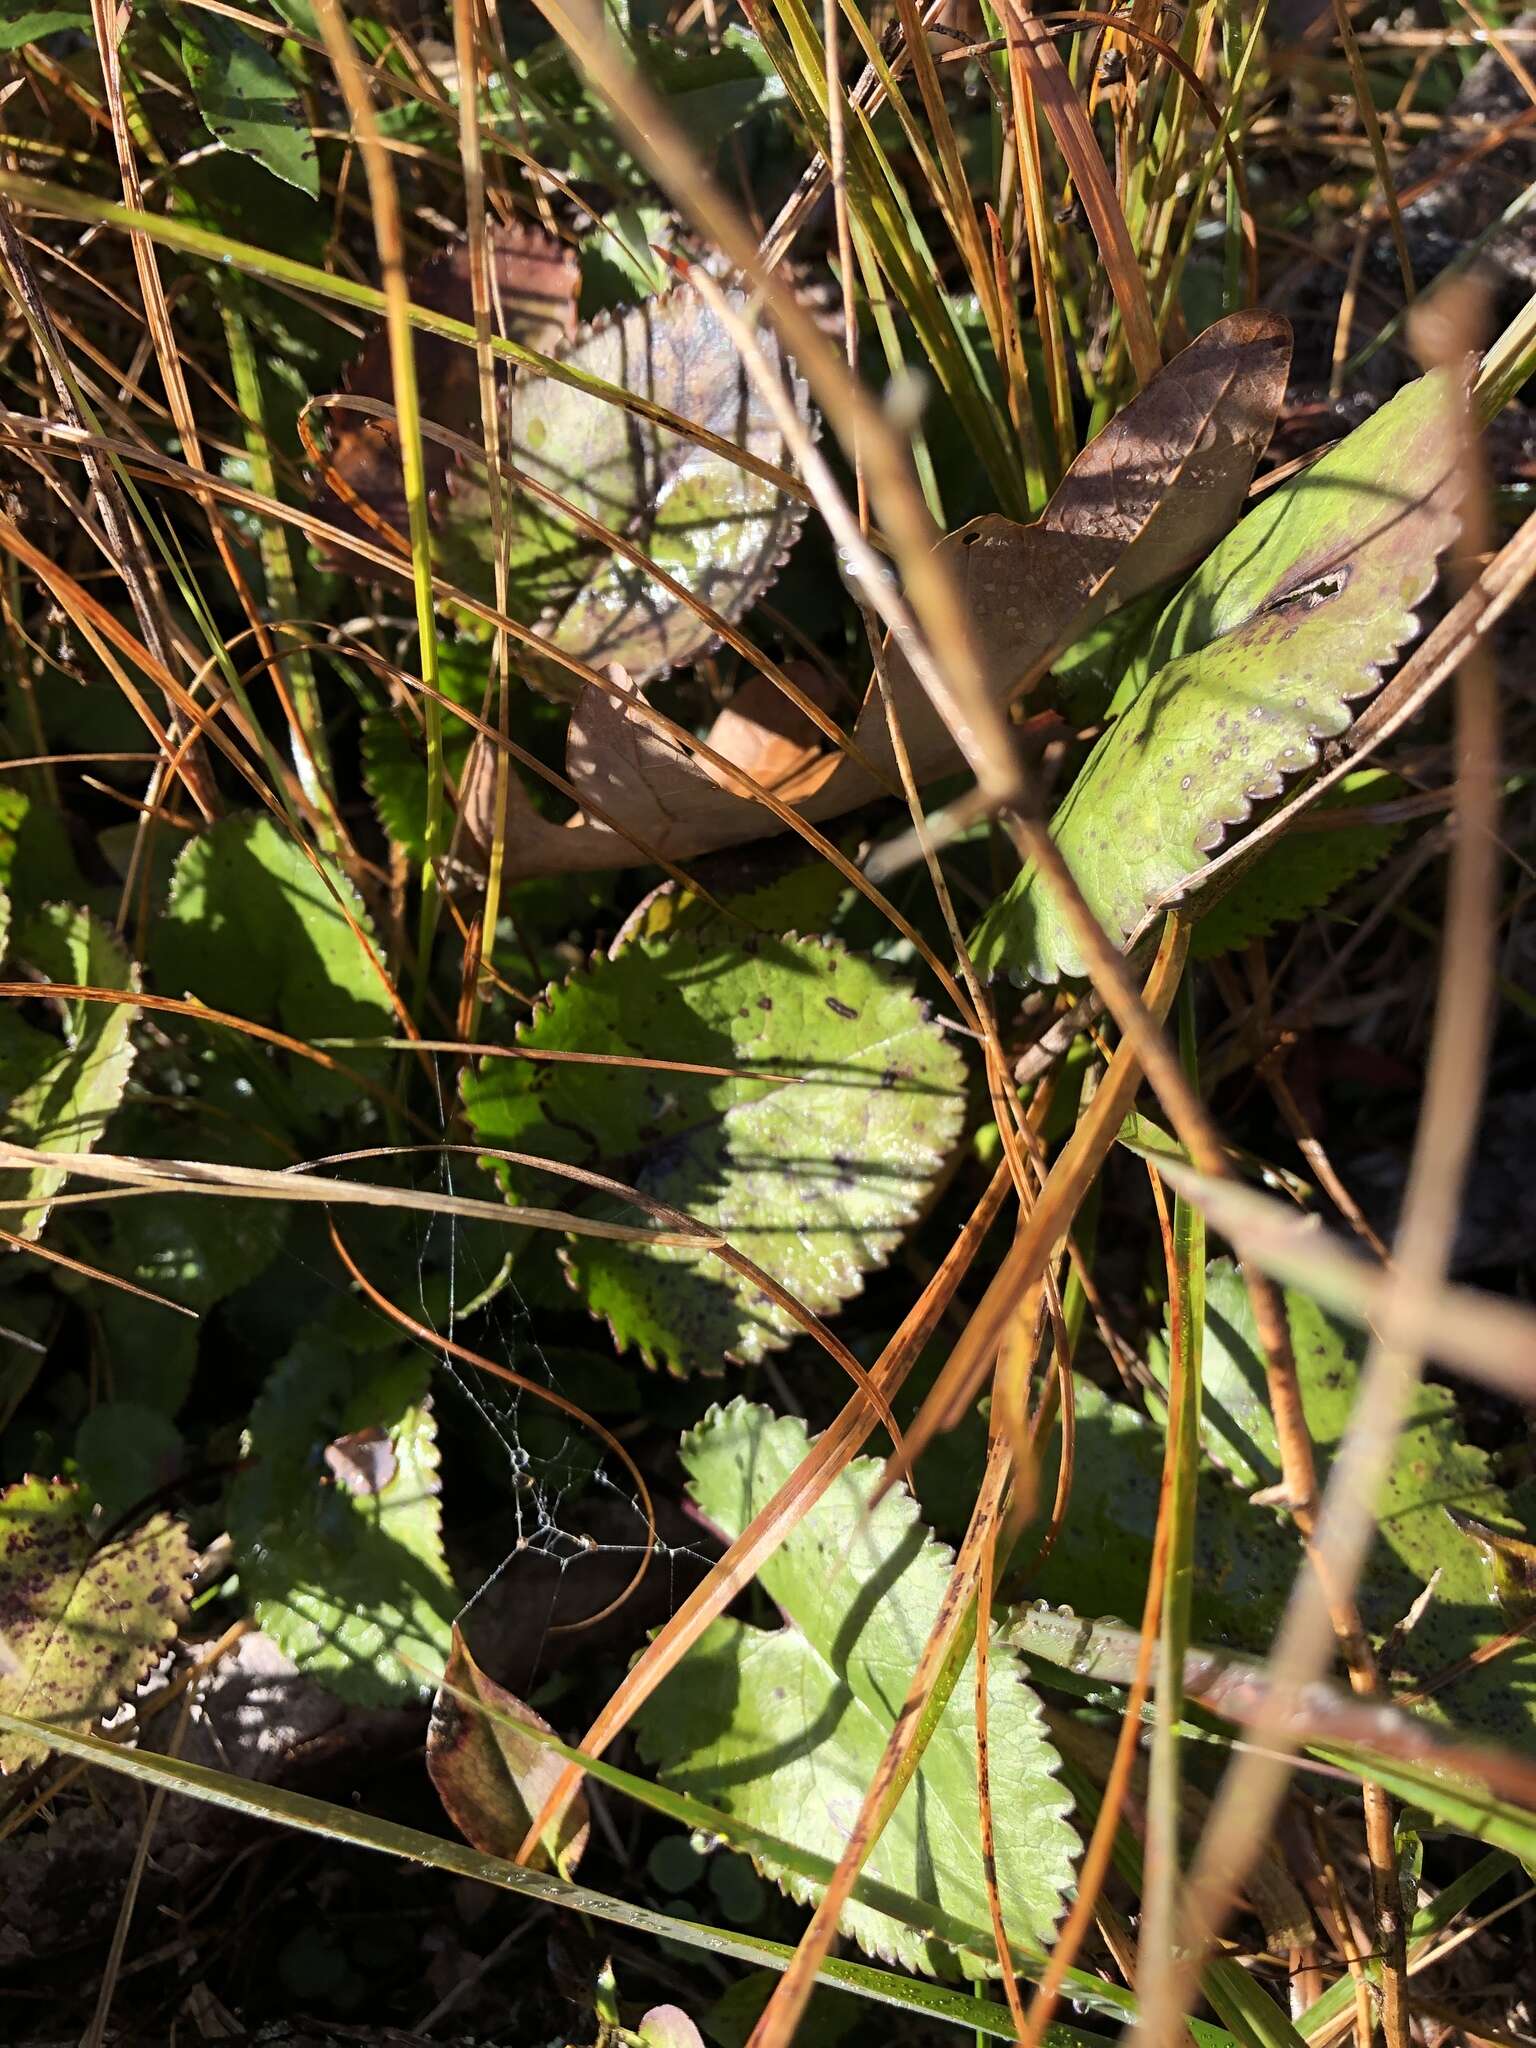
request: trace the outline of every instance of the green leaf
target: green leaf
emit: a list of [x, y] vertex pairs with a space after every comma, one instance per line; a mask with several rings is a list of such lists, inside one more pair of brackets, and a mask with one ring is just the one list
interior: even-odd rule
[[95, 1506], [109, 1525], [177, 1476], [182, 1460], [182, 1437], [174, 1425], [160, 1410], [131, 1401], [113, 1400], [95, 1406], [80, 1425], [75, 1447], [84, 1498]]
[[1372, 807], [1403, 791], [1397, 777], [1369, 768], [1345, 778], [1336, 790], [1321, 798], [1305, 821], [1257, 857], [1200, 920], [1192, 942], [1196, 958], [1209, 958], [1267, 936], [1326, 904], [1337, 892], [1381, 863], [1400, 839], [1404, 823], [1346, 822], [1349, 812]]
[[[1379, 1533], [1357, 1592], [1363, 1618], [1377, 1640], [1389, 1635], [1438, 1572], [1434, 1594], [1394, 1654], [1389, 1674], [1395, 1687], [1416, 1689], [1508, 1630], [1491, 1561], [1483, 1544], [1457, 1527], [1448, 1508], [1521, 1535], [1511, 1503], [1494, 1481], [1486, 1454], [1463, 1441], [1450, 1391], [1427, 1384], [1416, 1392], [1379, 1507]], [[1196, 1541], [1195, 1636], [1256, 1650], [1267, 1647], [1302, 1559], [1299, 1542], [1287, 1517], [1246, 1497], [1279, 1481], [1279, 1455], [1247, 1289], [1233, 1263], [1222, 1258], [1208, 1268], [1204, 1366], [1204, 1444], [1221, 1471], [1208, 1468], [1202, 1480]], [[1162, 1454], [1160, 1428], [1082, 1382], [1072, 1513], [1037, 1588], [1047, 1598], [1102, 1612], [1134, 1613], [1150, 1551]], [[1285, 1298], [1306, 1417], [1325, 1480], [1357, 1398], [1363, 1341], [1301, 1293], [1287, 1290]], [[1536, 1743], [1536, 1644], [1526, 1641], [1436, 1690], [1421, 1711], [1529, 1751]], [[1165, 1371], [1164, 1354], [1153, 1347], [1153, 1372]]]
[[[716, 1621], [647, 1702], [639, 1717], [640, 1752], [665, 1780], [757, 1826], [834, 1860], [841, 1854], [944, 1596], [951, 1555], [927, 1534], [911, 1496], [898, 1487], [873, 1505], [883, 1467], [863, 1458], [848, 1467], [761, 1569], [758, 1583], [785, 1618], [771, 1631], [732, 1621]], [[1009, 1937], [1036, 1947], [1047, 1944], [1072, 1881], [1076, 1841], [1039, 1708], [1015, 1658], [995, 1641], [989, 1676], [990, 1779], [998, 1794], [997, 1880]], [[974, 1654], [967, 1661], [915, 1775], [867, 1861], [867, 1874], [980, 1926], [990, 1924], [978, 1840]], [[805, 1424], [739, 1400], [711, 1414], [682, 1444], [693, 1499], [724, 1536], [735, 1538], [808, 1454]], [[935, 1974], [946, 1967], [946, 1947], [861, 1904], [848, 1905], [841, 1926], [867, 1953]], [[822, 1887], [763, 1856], [758, 1866], [798, 1900], [819, 1898]]]
[[81, 4], [25, 10], [0, 23], [0, 51], [10, 51], [66, 28], [89, 31], [91, 23], [90, 7], [81, 0]]
[[675, 216], [663, 205], [628, 202], [610, 209], [579, 244], [581, 259], [581, 310], [586, 317], [630, 304], [637, 298], [649, 298], [665, 290], [670, 275], [651, 245], [668, 245], [672, 240]]
[[[82, 1730], [112, 1709], [135, 1686], [175, 1634], [183, 1618], [193, 1555], [184, 1527], [159, 1515], [131, 1534], [95, 1547], [100, 1533], [88, 1519], [79, 1487], [28, 1477], [0, 1494], [0, 1638], [11, 1655], [0, 1663], [0, 1710]], [[47, 1743], [15, 1732], [0, 1733], [0, 1774], [45, 1760]]]
[[316, 147], [305, 120], [297, 89], [268, 45], [221, 18], [199, 14], [195, 28], [182, 19], [181, 52], [190, 85], [208, 131], [232, 151], [254, 159], [274, 175], [314, 199], [320, 194]]
[[[773, 583], [799, 532], [805, 507], [763, 479], [698, 445], [553, 379], [521, 375], [510, 385], [504, 441], [510, 462], [628, 541], [731, 623], [741, 618]], [[583, 329], [559, 360], [640, 394], [777, 466], [787, 466], [787, 446], [723, 322], [693, 291], [682, 287], [615, 317], [601, 317]], [[554, 512], [538, 510], [530, 527], [528, 501], [513, 509], [524, 533], [518, 557], [525, 570], [538, 539], [572, 590], [540, 627], [559, 648], [599, 668], [618, 662], [637, 684], [697, 658], [714, 643], [715, 633], [684, 602], [630, 562], [602, 550]], [[477, 521], [474, 479], [456, 478], [455, 491], [489, 558], [489, 523]], [[771, 333], [759, 328], [758, 340], [777, 374], [788, 368]], [[802, 420], [813, 418], [804, 384], [791, 374], [791, 388]], [[734, 292], [728, 302], [740, 312], [748, 301]]]
[[[1195, 573], [1166, 610], [1136, 671], [1137, 695], [1096, 745], [1050, 826], [1090, 906], [1118, 945], [1137, 939], [1164, 905], [1184, 898], [1231, 828], [1246, 823], [1255, 804], [1280, 795], [1289, 778], [1316, 766], [1323, 743], [1347, 730], [1356, 700], [1379, 686], [1383, 670], [1415, 628], [1415, 608], [1434, 586], [1438, 556], [1457, 533], [1455, 421], [1449, 373], [1435, 373], [1409, 386], [1311, 468], [1266, 495]], [[1070, 928], [1031, 866], [988, 913], [972, 945], [978, 966], [1023, 982], [1082, 976], [1086, 970]]]
[[1366, 1750], [1318, 1744], [1312, 1750], [1321, 1759], [1378, 1784], [1410, 1808], [1417, 1808], [1440, 1824], [1478, 1840], [1507, 1849], [1521, 1860], [1528, 1875], [1536, 1876], [1536, 1819], [1529, 1807], [1497, 1796], [1475, 1778], [1466, 1778], [1438, 1765], [1418, 1766]]
[[259, 1622], [299, 1668], [344, 1696], [367, 1704], [425, 1696], [448, 1655], [451, 1619], [458, 1605], [441, 1544], [435, 1427], [423, 1390], [423, 1367], [417, 1355], [350, 1356], [325, 1333], [302, 1340], [273, 1373], [251, 1413], [246, 1449], [254, 1463], [230, 1489], [229, 1524], [236, 1543], [241, 1581]]
[[[160, 1294], [201, 1311], [263, 1272], [276, 1256], [283, 1240], [285, 1220], [281, 1206], [271, 1202], [205, 1199], [159, 1193], [151, 1200], [113, 1206], [113, 1269]], [[223, 1148], [211, 1145], [198, 1156], [218, 1161]], [[153, 1147], [138, 1156], [156, 1157]]]
[[[288, 1221], [282, 1205], [263, 1201], [219, 1200], [157, 1192], [152, 1200], [113, 1203], [109, 1211], [112, 1245], [109, 1270], [189, 1308], [202, 1312], [266, 1270], [282, 1245]], [[243, 1129], [234, 1119], [216, 1115], [226, 1104], [238, 1111], [247, 1107], [232, 1084], [220, 1103], [217, 1085], [206, 1092], [213, 1111], [196, 1140], [197, 1158], [209, 1163], [269, 1167], [286, 1163], [267, 1135]], [[192, 1141], [185, 1116], [167, 1116], [155, 1106], [133, 1102], [122, 1111], [113, 1130], [114, 1150], [147, 1160], [183, 1157]], [[174, 1320], [163, 1311], [152, 1311], [161, 1330]], [[114, 1289], [109, 1299], [125, 1299]]]
[[[0, 1729], [42, 1742], [49, 1751], [230, 1811], [502, 1889], [521, 1898], [570, 1909], [653, 1940], [659, 1937], [709, 1955], [784, 1971], [795, 1952], [787, 1945], [747, 1931], [707, 1926], [496, 1859], [458, 1843], [341, 1804], [186, 1761], [48, 1727], [37, 1728], [0, 1709]], [[989, 2038], [1014, 2039], [1007, 2008], [947, 1986], [929, 1984], [834, 1957], [818, 1970], [818, 1982], [919, 2017], [922, 2023], [956, 2026]], [[1068, 1978], [1069, 1994], [1079, 2003], [1133, 2020], [1137, 2009], [1133, 1995], [1116, 1984], [1073, 1971]], [[1045, 2048], [1109, 2048], [1104, 2038], [1053, 2022], [1045, 2033]], [[1237, 2048], [1232, 2034], [1197, 2018], [1186, 2023], [1196, 2048]]]
[[670, 37], [653, 32], [636, 41], [635, 52], [640, 68], [654, 89], [664, 98], [696, 149], [709, 150], [738, 129], [759, 110], [787, 103], [787, 90], [760, 39], [737, 23], [727, 27], [714, 48], [683, 47]]
[[[198, 1363], [199, 1324], [114, 1288], [101, 1287], [93, 1290], [99, 1316], [104, 1356], [110, 1367], [112, 1391], [118, 1399], [170, 1418], [179, 1410], [191, 1390]], [[114, 1210], [166, 1207], [166, 1198], [156, 1195], [150, 1203], [114, 1203]], [[277, 1206], [206, 1201], [203, 1207], [225, 1209]]]
[[[418, 739], [403, 718], [383, 710], [366, 714], [361, 723], [363, 779], [382, 826], [389, 838], [419, 864], [426, 852], [427, 783], [425, 735]], [[445, 766], [458, 785], [470, 754], [474, 730], [451, 716], [443, 724], [443, 749]]]
[[[381, 980], [343, 912], [343, 904], [363, 934], [373, 937], [368, 916], [349, 881], [329, 861], [311, 857], [268, 817], [235, 816], [222, 820], [188, 845], [178, 861], [167, 910], [157, 926], [151, 954], [161, 992], [177, 996], [191, 994], [211, 1007], [279, 1028], [298, 1038], [386, 1036], [394, 1029], [394, 1013]], [[295, 1062], [291, 1082], [303, 1103], [337, 1111], [356, 1099], [356, 1085], [305, 1062]], [[346, 1063], [360, 1071], [378, 1070], [378, 1060], [366, 1053], [348, 1053]]]
[[[450, 1659], [434, 1701], [425, 1752], [426, 1767], [446, 1811], [464, 1838], [488, 1853], [515, 1860], [530, 1826], [562, 1776], [566, 1765], [553, 1750], [529, 1738], [526, 1727], [548, 1730], [545, 1720], [479, 1669], [455, 1625]], [[572, 1875], [584, 1850], [589, 1829], [587, 1800], [579, 1791], [543, 1841], [534, 1867], [555, 1867], [563, 1877]]]
[[[84, 1154], [93, 1148], [122, 1097], [135, 1057], [130, 1031], [138, 1012], [135, 1004], [64, 998], [62, 1041], [6, 1012], [0, 1027], [0, 1093], [9, 1098], [0, 1121], [0, 1137], [7, 1143], [60, 1153]], [[114, 936], [87, 912], [67, 905], [49, 905], [28, 920], [17, 935], [16, 951], [50, 982], [137, 991], [139, 974]], [[5, 1211], [5, 1227], [31, 1240], [41, 1235], [52, 1198], [68, 1176], [63, 1168], [37, 1168], [0, 1175], [0, 1194], [6, 1200], [26, 1199], [30, 1207]]]
[[[728, 1235], [730, 1242], [817, 1313], [833, 1310], [858, 1291], [865, 1271], [884, 1262], [925, 1201], [961, 1128], [963, 1062], [910, 990], [881, 967], [830, 942], [685, 933], [669, 940], [640, 939], [553, 987], [517, 1037], [520, 1045], [726, 1066], [726, 1078], [632, 1066], [487, 1060], [463, 1081], [464, 1110], [480, 1141], [600, 1170]], [[617, 1341], [677, 1370], [717, 1370], [725, 1359], [751, 1363], [788, 1342], [800, 1326], [747, 1279], [706, 1253], [585, 1238], [563, 1253], [572, 1279], [594, 1313], [607, 1317]], [[550, 1184], [522, 1168], [497, 1168], [512, 1199]], [[607, 1196], [585, 1201], [590, 1211], [637, 1221], [634, 1207]], [[581, 1188], [565, 1182], [560, 1199], [577, 1202]]]

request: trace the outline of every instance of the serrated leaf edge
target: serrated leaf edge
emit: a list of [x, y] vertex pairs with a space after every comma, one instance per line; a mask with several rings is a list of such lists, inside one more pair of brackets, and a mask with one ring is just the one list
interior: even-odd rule
[[[747, 1359], [728, 1349], [721, 1354], [721, 1366], [689, 1364], [667, 1353], [659, 1353], [640, 1339], [621, 1335], [610, 1314], [587, 1310], [606, 1327], [619, 1355], [637, 1354], [648, 1371], [664, 1370], [674, 1379], [723, 1377], [725, 1366], [750, 1368], [795, 1340], [790, 1336], [768, 1344], [759, 1356]], [[544, 1014], [552, 1013], [555, 999], [580, 979], [615, 964], [630, 949], [700, 942], [700, 932], [651, 938], [641, 933], [621, 946], [595, 949], [561, 981], [550, 981], [514, 1029], [519, 1043]], [[782, 934], [750, 933], [737, 942], [744, 950], [765, 939], [776, 945], [801, 945], [859, 960], [882, 973], [892, 973], [885, 963], [856, 953], [836, 934], [800, 934], [792, 931]], [[833, 1300], [798, 1300], [813, 1316], [838, 1311], [863, 1296], [869, 1275], [882, 1271], [892, 1254], [888, 1253], [857, 1272], [854, 1286]], [[936, 1014], [931, 1001], [893, 977], [890, 987], [902, 991], [917, 1013], [917, 1029], [932, 1027]], [[881, 1235], [899, 1236], [914, 1227], [937, 1194], [945, 1163], [940, 1162], [929, 1197]], [[560, 1245], [556, 1254], [568, 1287], [587, 1305], [573, 1266], [573, 1255], [568, 1245]]]
[[[1041, 1750], [1041, 1775], [1055, 1787], [1059, 1797], [1049, 1804], [1036, 1798], [1031, 1810], [1067, 1822], [1075, 1812], [1074, 1800], [1059, 1776], [1060, 1758], [1035, 1692], [1028, 1681], [1026, 1659], [1004, 1639], [1001, 1627], [995, 1623], [989, 1645], [989, 1690], [1007, 1665], [1007, 1673], [1025, 1694]], [[805, 1432], [807, 1454], [815, 1442], [801, 1417], [777, 1414], [739, 1393], [726, 1404], [713, 1403], [699, 1422], [683, 1436], [679, 1455], [685, 1459], [688, 1445], [702, 1441], [708, 1431], [752, 1412], [766, 1416], [771, 1424], [791, 1423]], [[923, 1545], [912, 1561], [913, 1565], [927, 1550], [943, 1561], [947, 1573], [953, 1567], [955, 1552], [935, 1535], [923, 1518], [921, 1508], [905, 1484], [898, 1481], [881, 1500], [880, 1511], [900, 1514], [904, 1530], [919, 1525], [924, 1531]], [[913, 1952], [904, 1952], [901, 1944], [883, 1945], [855, 1936], [862, 1952], [892, 1966], [932, 1971], [932, 1965], [921, 1952], [933, 1946], [955, 1953], [938, 1935], [923, 1936], [912, 1929]], [[799, 1905], [815, 1907], [825, 1888], [801, 1873], [782, 1869], [769, 1858], [746, 1850], [754, 1867]], [[1056, 1873], [1045, 1872], [1059, 1906], [1053, 1924], [1058, 1924], [1077, 1881], [1076, 1863], [1067, 1855]], [[838, 1479], [849, 1479], [868, 1471], [876, 1482], [883, 1477], [884, 1467], [879, 1459], [855, 1456], [842, 1469]], [[805, 1636], [796, 1622], [785, 1613], [780, 1630]], [[696, 1481], [690, 1479], [687, 1491], [703, 1514]], [[989, 1964], [988, 1975], [998, 1974]]]
[[[576, 335], [550, 354], [553, 361], [565, 362], [583, 345], [636, 313], [683, 297], [689, 288], [681, 283], [651, 298], [603, 309], [579, 326]], [[583, 535], [600, 559], [564, 604], [546, 605], [533, 621], [532, 631], [551, 647], [548, 659], [558, 662], [563, 651], [556, 649], [552, 635], [604, 562], [616, 558], [615, 552]], [[775, 338], [782, 370], [789, 384], [792, 400], [813, 443], [820, 439], [822, 417], [810, 401], [809, 387], [795, 360]], [[805, 502], [780, 494], [785, 499], [787, 524], [784, 544], [772, 561], [764, 590], [771, 588], [790, 559], [810, 508]], [[724, 643], [719, 632], [712, 632], [684, 662], [646, 668], [630, 678], [643, 689], [707, 658]], [[451, 504], [462, 473], [463, 458], [455, 453], [449, 466], [442, 495], [451, 518]], [[510, 378], [503, 404], [509, 403], [511, 389], [546, 380], [533, 365], [520, 365]]]

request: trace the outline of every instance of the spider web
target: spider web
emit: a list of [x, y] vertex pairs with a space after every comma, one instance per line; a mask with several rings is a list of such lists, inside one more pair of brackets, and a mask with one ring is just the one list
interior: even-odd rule
[[[538, 1394], [478, 1368], [442, 1346], [432, 1355], [440, 1418], [455, 1421], [461, 1434], [480, 1433], [493, 1465], [505, 1461], [507, 1528], [501, 1556], [466, 1593], [466, 1616], [502, 1593], [536, 1612], [545, 1605], [544, 1630], [580, 1648], [580, 1629], [621, 1594], [650, 1551], [643, 1606], [651, 1609], [661, 1597], [670, 1608], [680, 1565], [709, 1563], [714, 1547], [674, 1526], [653, 1533], [639, 1486], [624, 1460], [595, 1431]], [[617, 1434], [643, 1410], [645, 1370], [630, 1360], [614, 1360], [606, 1334], [595, 1322], [590, 1344], [576, 1330], [564, 1345], [544, 1344], [535, 1311], [517, 1287], [511, 1231], [491, 1233], [451, 1215], [414, 1211], [415, 1276], [397, 1297], [419, 1323], [566, 1399]], [[469, 1159], [445, 1151], [435, 1163], [434, 1176], [443, 1194], [485, 1195], [485, 1183]], [[638, 1396], [626, 1416], [605, 1412], [603, 1380], [625, 1379]], [[644, 1624], [619, 1619], [626, 1638], [638, 1644]], [[449, 1106], [439, 1085], [437, 1109], [446, 1130]], [[450, 1502], [455, 1479], [449, 1459], [443, 1480]]]

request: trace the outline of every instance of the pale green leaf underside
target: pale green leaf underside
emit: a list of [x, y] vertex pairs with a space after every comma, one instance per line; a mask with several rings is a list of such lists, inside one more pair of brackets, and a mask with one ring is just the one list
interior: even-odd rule
[[[1289, 778], [1315, 766], [1323, 743], [1348, 729], [1354, 701], [1374, 689], [1415, 625], [1415, 609], [1435, 582], [1437, 558], [1456, 533], [1454, 415], [1449, 378], [1439, 372], [1408, 387], [1319, 462], [1267, 495], [1202, 565], [1168, 607], [1122, 694], [1136, 693], [1093, 751], [1050, 826], [1090, 906], [1117, 944], [1138, 935], [1158, 906], [1180, 899], [1232, 828], [1246, 823], [1256, 803], [1280, 795]], [[983, 920], [973, 946], [979, 966], [1024, 981], [1080, 977], [1086, 967], [1069, 926], [1038, 874], [1028, 868]]]
[[[243, 1587], [261, 1625], [300, 1668], [345, 1696], [368, 1704], [423, 1697], [448, 1656], [452, 1616], [458, 1604], [442, 1550], [435, 1423], [420, 1393], [421, 1365], [397, 1356], [351, 1357], [329, 1336], [305, 1339], [275, 1371], [252, 1411], [247, 1446], [253, 1462], [232, 1488], [229, 1513]], [[385, 1429], [395, 1463], [391, 1478], [376, 1492], [354, 1493], [332, 1475], [322, 1456], [326, 1445], [352, 1430]]]
[[[900, 1488], [869, 1509], [882, 1466], [867, 1458], [849, 1466], [762, 1568], [758, 1582], [786, 1619], [772, 1632], [732, 1621], [713, 1624], [641, 1712], [641, 1752], [667, 1781], [743, 1820], [834, 1861], [841, 1854], [941, 1603], [952, 1557], [925, 1531], [911, 1497]], [[1015, 1658], [994, 1642], [989, 1680], [990, 1762], [996, 1821], [999, 1890], [1009, 1937], [1036, 1948], [1048, 1942], [1072, 1879], [1077, 1843], [1038, 1705]], [[990, 1925], [980, 1856], [972, 1659], [967, 1662], [916, 1775], [868, 1860], [867, 1874], [978, 1926]], [[710, 1522], [733, 1539], [790, 1476], [809, 1450], [804, 1423], [738, 1400], [710, 1416], [682, 1445], [693, 1497]], [[947, 1949], [867, 1906], [852, 1904], [843, 1927], [867, 1953], [931, 1972], [950, 1966]], [[821, 1887], [764, 1859], [760, 1866], [797, 1899], [815, 1899]]]
[[[0, 1670], [0, 1709], [83, 1731], [126, 1696], [170, 1639], [183, 1619], [192, 1552], [184, 1527], [165, 1515], [99, 1547], [77, 1486], [28, 1477], [0, 1494], [0, 1632], [16, 1668]], [[49, 1751], [44, 1743], [8, 1731], [0, 1740], [0, 1773], [42, 1761]]]
[[[774, 581], [797, 535], [805, 508], [770, 483], [720, 456], [551, 378], [514, 379], [506, 406], [505, 441], [507, 461], [634, 546], [731, 624], [740, 619]], [[788, 447], [725, 325], [693, 290], [682, 288], [585, 328], [561, 359], [655, 402], [778, 467], [788, 467]], [[705, 653], [716, 634], [686, 603], [633, 563], [602, 549], [526, 497], [514, 505], [514, 560], [524, 581], [544, 554], [567, 555], [568, 594], [548, 614], [541, 629], [563, 651], [599, 668], [617, 663], [638, 683]], [[475, 522], [483, 498], [472, 475], [454, 483], [460, 518]], [[788, 367], [772, 335], [759, 328], [758, 340], [777, 375]], [[787, 381], [802, 421], [813, 419], [804, 385], [791, 371]], [[733, 292], [728, 301], [739, 312], [746, 299]]]
[[[523, 1046], [696, 1062], [736, 1070], [725, 1078], [639, 1068], [490, 1060], [463, 1081], [464, 1109], [479, 1140], [599, 1170], [726, 1233], [731, 1243], [818, 1314], [837, 1308], [860, 1288], [863, 1274], [886, 1259], [918, 1212], [961, 1129], [963, 1061], [910, 990], [879, 965], [819, 940], [727, 937], [717, 931], [634, 941], [552, 989], [517, 1039]], [[717, 1370], [727, 1358], [750, 1363], [786, 1343], [800, 1325], [749, 1281], [707, 1253], [585, 1239], [573, 1242], [566, 1256], [573, 1282], [620, 1342], [678, 1370]], [[510, 1196], [527, 1199], [538, 1178], [523, 1169], [501, 1168]], [[635, 1208], [605, 1195], [582, 1205], [633, 1223]], [[580, 1188], [561, 1183], [561, 1201], [582, 1201]]]

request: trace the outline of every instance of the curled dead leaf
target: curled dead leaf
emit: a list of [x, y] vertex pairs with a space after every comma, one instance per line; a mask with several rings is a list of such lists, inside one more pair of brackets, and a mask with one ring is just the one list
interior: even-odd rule
[[340, 1436], [324, 1448], [324, 1461], [334, 1480], [355, 1496], [380, 1494], [395, 1477], [398, 1464], [389, 1433], [377, 1424]]
[[[515, 1860], [528, 1831], [566, 1766], [552, 1748], [521, 1732], [528, 1727], [550, 1732], [541, 1716], [478, 1669], [455, 1624], [449, 1660], [433, 1706], [426, 1747], [427, 1770], [447, 1814], [464, 1838], [486, 1854]], [[542, 1839], [534, 1864], [569, 1876], [579, 1863], [590, 1830], [586, 1797], [579, 1792]]]

